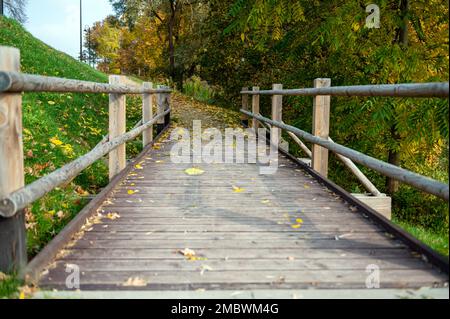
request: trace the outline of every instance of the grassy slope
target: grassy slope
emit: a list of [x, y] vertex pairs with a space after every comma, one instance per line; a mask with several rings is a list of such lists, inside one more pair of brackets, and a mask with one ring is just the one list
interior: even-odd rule
[[[104, 94], [60, 94], [35, 93], [24, 95], [23, 104], [24, 147], [26, 183], [29, 183], [87, 152], [95, 146], [107, 132], [108, 114], [108, 96]], [[65, 187], [57, 189], [41, 200], [35, 203], [27, 214], [28, 240], [28, 249], [31, 257], [35, 254], [76, 215], [86, 202], [84, 196], [95, 193], [107, 183], [107, 167], [103, 161], [98, 161]], [[36, 74], [100, 82], [108, 82], [108, 76], [48, 46], [35, 38], [13, 20], [0, 18], [0, 45], [16, 47], [21, 50], [21, 60], [22, 72]], [[132, 126], [139, 118], [141, 113], [138, 98], [133, 98], [127, 105], [128, 125]], [[133, 156], [139, 149], [139, 140], [128, 145], [129, 155]]]

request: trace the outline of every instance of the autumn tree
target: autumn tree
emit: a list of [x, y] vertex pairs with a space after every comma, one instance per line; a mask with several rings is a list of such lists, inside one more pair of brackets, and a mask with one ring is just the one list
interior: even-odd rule
[[197, 12], [206, 1], [196, 0], [168, 0], [164, 1], [160, 0], [110, 0], [116, 12], [117, 17], [132, 31], [138, 21], [142, 16], [158, 20], [159, 23], [158, 34], [159, 39], [167, 43], [168, 69], [168, 75], [181, 86], [183, 81], [184, 66], [176, 61], [176, 47], [180, 40], [182, 29], [183, 21], [186, 17], [185, 13], [192, 17], [196, 16], [188, 13]]
[[6, 12], [14, 19], [20, 22], [21, 23], [25, 23], [27, 19], [26, 10], [26, 8], [27, 0], [0, 0], [0, 10], [2, 15]]

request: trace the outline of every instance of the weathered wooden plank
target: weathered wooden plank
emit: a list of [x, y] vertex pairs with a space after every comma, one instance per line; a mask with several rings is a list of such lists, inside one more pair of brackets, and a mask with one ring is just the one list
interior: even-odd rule
[[[3, 81], [0, 91], [4, 91], [13, 93], [30, 92], [57, 92], [62, 93], [66, 92], [77, 93], [99, 93], [122, 94], [164, 93], [171, 93], [172, 90], [166, 88], [156, 90], [144, 89], [140, 87], [117, 84], [110, 84], [84, 81], [78, 80], [44, 76], [27, 74], [16, 72], [6, 72], [0, 71], [1, 76], [0, 77]], [[125, 84], [129, 83], [128, 79]]]
[[[196, 231], [205, 232], [226, 231], [230, 232], [249, 231], [257, 232], [270, 230], [280, 232], [288, 232], [293, 229], [288, 225], [279, 225], [275, 224], [269, 225], [192, 225], [127, 225], [122, 225], [112, 224], [107, 228], [103, 228], [100, 224], [92, 226], [98, 232], [108, 232], [115, 231], [119, 232], [124, 231], [144, 232], [159, 231], [159, 232], [166, 231]], [[373, 229], [374, 225], [370, 224], [360, 225], [312, 224], [310, 225], [304, 225], [297, 230], [301, 232], [342, 231], [348, 232], [357, 231], [367, 231]]]
[[[201, 272], [179, 272], [168, 274], [164, 272], [158, 273], [151, 271], [118, 271], [114, 272], [96, 271], [88, 271], [81, 275], [80, 282], [81, 290], [85, 284], [114, 284], [118, 286], [122, 285], [130, 278], [138, 277], [148, 282], [148, 288], [155, 284], [204, 284], [220, 283], [222, 289], [226, 287], [228, 283], [235, 283], [239, 284], [250, 283], [262, 283], [275, 285], [285, 283], [301, 283], [309, 285], [311, 287], [320, 287], [325, 284], [340, 287], [366, 288], [366, 281], [368, 274], [365, 269], [360, 271], [350, 270], [300, 270], [266, 271], [262, 270], [242, 271], [226, 271], [216, 272], [212, 271], [201, 274]], [[413, 269], [405, 270], [384, 270], [380, 279], [380, 287], [386, 288], [402, 286], [405, 287], [421, 287], [425, 285], [431, 286], [444, 280], [445, 276], [429, 272], [431, 271], [420, 269]], [[65, 272], [58, 272], [48, 279], [47, 283], [58, 282], [64, 282], [67, 275]]]
[[[199, 240], [193, 241], [188, 238], [181, 240], [173, 240], [168, 237], [163, 240], [152, 239], [149, 235], [149, 239], [112, 241], [99, 239], [97, 240], [82, 240], [78, 241], [75, 247], [79, 249], [101, 248], [106, 249], [125, 249], [129, 247], [140, 248], [161, 248], [178, 249], [181, 247], [188, 247], [192, 249], [202, 249], [206, 248], [227, 249], [239, 248], [246, 249], [252, 248], [265, 249], [282, 248], [286, 247], [286, 239], [274, 240], [241, 240], [237, 239], [231, 240], [215, 240], [205, 241]], [[289, 246], [292, 248], [306, 249], [304, 248], [327, 249], [331, 249], [364, 248], [369, 249], [373, 247], [381, 248], [406, 247], [403, 243], [385, 238], [381, 239], [356, 240], [344, 238], [340, 240], [310, 240], [306, 239], [300, 240], [289, 240]]]
[[[111, 261], [84, 260], [78, 264], [81, 271], [138, 271], [172, 272], [176, 271], [184, 272], [201, 271], [203, 265], [209, 266], [212, 271], [241, 271], [264, 270], [311, 270], [315, 269], [320, 270], [365, 270], [367, 266], [375, 264], [382, 270], [404, 269], [433, 269], [430, 265], [422, 262], [418, 259], [414, 258], [378, 258], [356, 259], [347, 260], [343, 259], [287, 259], [259, 259], [251, 261], [229, 259], [225, 262], [219, 259], [212, 259], [196, 261], [180, 260], [166, 260], [144, 259], [136, 260], [131, 263], [126, 260], [109, 260]], [[64, 271], [67, 264], [73, 263], [71, 259], [63, 259], [53, 264], [52, 272]]]
[[[152, 94], [144, 93], [142, 99], [143, 119], [143, 123], [145, 123], [149, 121], [153, 118], [153, 103], [154, 95]], [[153, 126], [150, 126], [148, 129], [143, 132], [143, 146], [144, 148], [148, 145], [153, 141]], [[153, 83], [149, 82], [144, 82], [143, 85], [143, 90], [152, 89], [153, 89]]]
[[[272, 98], [272, 110], [271, 108], [272, 116], [272, 120], [281, 122], [282, 120], [282, 95], [273, 95]], [[278, 127], [273, 127], [271, 130], [271, 144], [277, 146], [280, 144], [281, 140], [281, 131]], [[282, 84], [273, 84], [273, 90], [282, 90], [283, 87]]]
[[[318, 95], [314, 97], [313, 110], [313, 123], [312, 134], [317, 137], [324, 139], [328, 139], [329, 135], [330, 107], [331, 96]], [[311, 167], [320, 174], [326, 178], [328, 174], [328, 149], [324, 148], [314, 143], [312, 147]], [[314, 88], [331, 87], [331, 79], [315, 79], [314, 84]]]
[[[260, 112], [260, 96], [258, 95], [253, 95], [252, 98], [252, 112], [255, 114], [259, 114]], [[255, 132], [258, 132], [259, 124], [259, 122], [255, 119], [253, 117], [252, 121], [252, 125], [251, 126]], [[255, 87], [257, 86], [253, 87], [253, 91], [255, 92], [259, 90], [259, 87]]]
[[[261, 90], [256, 94], [263, 95], [269, 95], [280, 94], [288, 96], [312, 96], [321, 95], [344, 96], [385, 96], [408, 97], [449, 97], [449, 82], [436, 82], [434, 83], [417, 83], [395, 84], [369, 85], [341, 86], [335, 87], [313, 88], [274, 90]], [[249, 91], [242, 91], [241, 94], [247, 94], [251, 95], [256, 93]]]
[[[345, 259], [358, 258], [397, 257], [395, 258], [410, 257], [413, 255], [411, 251], [400, 247], [396, 248], [379, 248], [374, 247], [369, 249], [364, 249], [358, 248], [352, 249], [348, 248], [344, 249], [313, 249], [283, 248], [269, 249], [265, 248], [261, 249], [256, 248], [238, 249], [222, 249], [206, 248], [196, 251], [198, 257], [211, 258], [221, 258], [225, 260], [229, 258], [242, 259], [285, 259], [289, 257], [310, 259], [323, 258], [332, 258]], [[73, 259], [93, 259], [97, 260], [124, 259], [146, 259], [150, 258], [165, 259], [176, 259], [180, 260], [185, 258], [178, 253], [178, 249], [184, 249], [189, 247], [180, 247], [176, 249], [165, 248], [167, 249], [155, 248], [139, 249], [135, 248], [119, 249], [98, 249], [94, 248], [88, 249], [66, 249], [62, 257]]]
[[[13, 192], [24, 186], [24, 167], [23, 152], [22, 129], [22, 98], [20, 93], [0, 93], [0, 199], [4, 198]], [[26, 251], [26, 242], [25, 219], [24, 212], [20, 211], [15, 217], [5, 219], [0, 216], [0, 272], [21, 271], [26, 264], [27, 260]], [[12, 71], [16, 72], [20, 71], [20, 53], [18, 49], [0, 46], [0, 71]]]
[[[109, 99], [109, 135], [110, 139], [113, 139], [124, 134], [126, 131], [126, 95], [122, 94], [110, 94]], [[109, 153], [109, 178], [111, 180], [125, 168], [126, 164], [126, 144], [122, 144]], [[121, 85], [124, 81], [124, 77], [120, 76], [112, 75], [108, 78], [111, 85]]]
[[392, 238], [388, 234], [379, 230], [376, 230], [360, 232], [356, 231], [351, 233], [347, 232], [282, 232], [238, 232], [216, 232], [212, 233], [200, 232], [187, 232], [181, 231], [137, 233], [132, 231], [126, 232], [105, 233], [103, 232], [99, 233], [95, 231], [87, 232], [84, 234], [83, 238], [90, 241], [99, 239], [106, 240], [131, 240], [166, 239], [169, 237], [175, 240], [183, 239], [208, 241], [211, 240], [229, 240], [233, 239], [252, 240], [286, 240], [288, 244], [292, 240], [336, 240], [335, 237], [357, 240], [379, 239], [385, 237]]

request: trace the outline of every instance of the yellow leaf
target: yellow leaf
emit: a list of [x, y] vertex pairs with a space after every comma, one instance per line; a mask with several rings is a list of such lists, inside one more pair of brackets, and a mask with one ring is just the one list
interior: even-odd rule
[[142, 170], [143, 168], [140, 164], [136, 164], [135, 167], [137, 169]]
[[185, 250], [179, 250], [179, 253], [186, 257], [192, 257], [196, 255], [196, 252], [194, 250], [187, 248], [183, 249]]
[[25, 299], [25, 293], [22, 291], [21, 290], [19, 297], [19, 299]]
[[56, 137], [54, 137], [50, 139], [50, 142], [54, 145], [59, 146], [65, 143], [63, 143], [63, 142]]
[[292, 225], [290, 226], [294, 229], [299, 229], [301, 226], [301, 224], [294, 224], [296, 225]]
[[147, 286], [147, 282], [143, 279], [138, 277], [130, 277], [124, 284], [123, 282], [123, 286], [134, 287], [140, 287]]
[[306, 189], [310, 189], [310, 186], [305, 184], [304, 187]]
[[130, 195], [132, 195], [139, 192], [139, 190], [129, 190], [126, 192]]
[[188, 175], [195, 176], [204, 174], [204, 171], [198, 168], [188, 168], [190, 169], [186, 169], [185, 172]]
[[106, 216], [108, 219], [113, 220], [117, 219], [121, 217], [119, 214], [114, 212], [115, 213], [108, 213]]
[[48, 104], [50, 105], [54, 105], [57, 104], [53, 101], [48, 101]]
[[261, 203], [266, 204], [270, 203], [270, 200], [262, 200]]
[[243, 33], [241, 33], [241, 40], [244, 41], [245, 41], [245, 34]]
[[302, 222], [304, 221], [300, 218], [296, 219], [296, 222], [300, 224], [304, 223]]
[[233, 186], [233, 192], [237, 193], [241, 193], [245, 191], [245, 190], [246, 189], [242, 188], [236, 186]]

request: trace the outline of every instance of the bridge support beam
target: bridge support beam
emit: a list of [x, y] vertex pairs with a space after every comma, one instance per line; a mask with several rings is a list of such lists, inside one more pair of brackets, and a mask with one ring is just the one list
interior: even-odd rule
[[[110, 140], [122, 135], [126, 132], [126, 94], [109, 94], [109, 136]], [[109, 177], [110, 181], [126, 167], [126, 144], [124, 143], [118, 147], [109, 154]], [[126, 77], [114, 75], [109, 77], [109, 83], [117, 85], [125, 84], [127, 82]]]
[[[3, 198], [24, 186], [24, 167], [23, 152], [22, 129], [22, 95], [19, 93], [0, 93], [0, 198]], [[24, 211], [19, 211], [16, 215], [10, 218], [4, 218], [0, 217], [0, 271], [21, 273], [27, 263], [26, 246], [26, 236]], [[0, 47], [0, 71], [20, 72], [20, 51], [14, 48]]]
[[[313, 104], [313, 124], [312, 133], [313, 135], [327, 140], [329, 137], [330, 108], [331, 96], [315, 96]], [[315, 144], [313, 144], [312, 151], [312, 168], [324, 177], [328, 177], [328, 149]], [[314, 80], [314, 88], [331, 87], [331, 79], [327, 78], [320, 78]]]
[[[154, 95], [152, 94], [144, 93], [142, 98], [143, 102], [143, 124], [153, 119], [153, 101]], [[151, 127], [143, 132], [143, 146], [144, 148], [153, 141], [153, 126], [151, 126]], [[145, 82], [144, 84], [143, 82], [143, 89], [153, 89], [153, 83], [149, 82]]]

